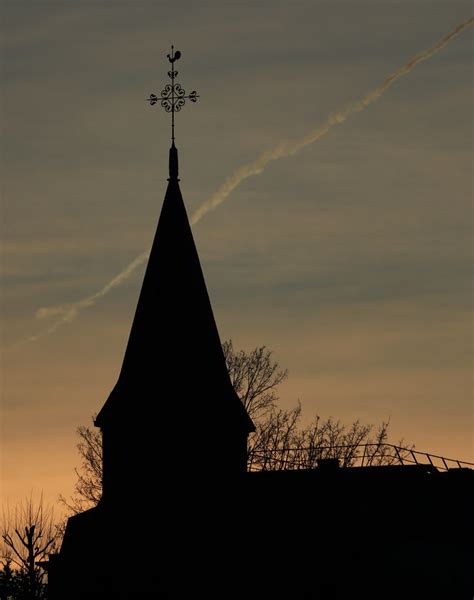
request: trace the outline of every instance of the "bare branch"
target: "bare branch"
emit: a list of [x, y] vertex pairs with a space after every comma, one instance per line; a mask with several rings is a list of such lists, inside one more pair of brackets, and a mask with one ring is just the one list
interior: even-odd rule
[[273, 360], [271, 351], [267, 350], [265, 346], [258, 347], [248, 353], [242, 350], [235, 352], [231, 340], [223, 342], [222, 346], [230, 378], [236, 392], [240, 398], [251, 418], [256, 419], [264, 417], [268, 412], [276, 407], [277, 397], [275, 389], [287, 378], [288, 370], [279, 370], [278, 362]]
[[35, 598], [44, 597], [44, 573], [38, 564], [42, 561], [47, 560], [49, 553], [54, 550], [59, 540], [58, 530], [54, 521], [54, 514], [52, 506], [44, 507], [42, 494], [39, 501], [35, 502], [32, 495], [17, 506], [13, 511], [8, 507], [3, 507], [2, 516], [1, 535], [2, 547], [1, 551], [2, 557], [9, 565], [14, 564], [22, 575], [28, 590], [28, 597]]

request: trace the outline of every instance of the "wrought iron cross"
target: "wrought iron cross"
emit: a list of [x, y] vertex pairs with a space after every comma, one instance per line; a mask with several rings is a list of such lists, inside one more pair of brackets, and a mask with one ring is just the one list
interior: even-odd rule
[[174, 131], [174, 116], [175, 112], [179, 112], [185, 104], [185, 100], [188, 99], [192, 102], [196, 102], [199, 96], [196, 91], [192, 91], [187, 96], [185, 91], [180, 84], [175, 82], [178, 73], [174, 68], [174, 64], [181, 56], [181, 51], [174, 52], [174, 46], [171, 46], [171, 53], [167, 55], [168, 59], [171, 64], [171, 70], [167, 72], [171, 80], [171, 84], [167, 84], [158, 98], [153, 92], [147, 100], [152, 107], [159, 101], [167, 113], [171, 112], [172, 139], [173, 145], [175, 140]]

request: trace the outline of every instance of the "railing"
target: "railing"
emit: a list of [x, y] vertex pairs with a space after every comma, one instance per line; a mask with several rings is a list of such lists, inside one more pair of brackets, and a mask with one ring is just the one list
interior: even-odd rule
[[389, 444], [373, 444], [367, 444], [320, 447], [294, 448], [279, 448], [271, 450], [262, 450], [254, 449], [250, 450], [248, 460], [248, 471], [266, 471], [312, 469], [327, 463], [327, 459], [336, 459], [340, 467], [362, 467], [396, 465], [428, 465], [438, 470], [445, 471], [455, 468], [474, 468], [474, 463], [454, 459]]

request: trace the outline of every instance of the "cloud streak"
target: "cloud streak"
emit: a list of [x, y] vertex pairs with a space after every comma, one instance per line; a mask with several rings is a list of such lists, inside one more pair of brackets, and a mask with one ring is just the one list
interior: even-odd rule
[[[351, 116], [362, 111], [382, 96], [396, 81], [410, 72], [420, 63], [429, 59], [445, 47], [468, 27], [474, 24], [474, 16], [456, 27], [431, 47], [417, 54], [385, 78], [381, 84], [366, 94], [358, 101], [349, 105], [342, 109], [331, 113], [319, 127], [298, 140], [291, 142], [283, 142], [264, 152], [255, 160], [240, 167], [222, 184], [212, 196], [195, 210], [190, 219], [192, 225], [196, 224], [208, 213], [222, 204], [237, 187], [249, 177], [261, 174], [269, 163], [275, 160], [295, 155], [321, 138], [335, 126], [343, 123]], [[44, 336], [55, 332], [61, 325], [73, 321], [83, 309], [92, 306], [116, 287], [120, 285], [130, 277], [136, 269], [148, 260], [149, 253], [145, 252], [136, 257], [129, 265], [94, 294], [76, 302], [50, 307], [42, 307], [35, 313], [38, 319], [52, 318], [56, 319], [49, 328], [29, 338], [25, 341], [35, 341]]]
[[36, 313], [36, 318], [40, 319], [57, 317], [57, 320], [52, 324], [50, 328], [31, 337], [26, 341], [34, 341], [57, 330], [61, 325], [70, 322], [76, 318], [80, 311], [93, 305], [100, 299], [106, 295], [116, 287], [120, 285], [130, 277], [135, 270], [147, 260], [149, 253], [145, 252], [140, 255], [131, 263], [97, 292], [96, 293], [77, 302], [50, 307], [44, 307], [39, 309]]

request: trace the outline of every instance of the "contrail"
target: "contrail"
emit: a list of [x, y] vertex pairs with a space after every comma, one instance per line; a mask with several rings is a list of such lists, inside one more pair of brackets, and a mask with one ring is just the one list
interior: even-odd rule
[[430, 58], [444, 47], [454, 38], [474, 22], [474, 17], [472, 17], [459, 25], [430, 48], [418, 54], [387, 77], [377, 88], [366, 94], [363, 98], [341, 110], [331, 113], [322, 125], [308, 134], [304, 138], [292, 143], [284, 142], [263, 153], [254, 161], [243, 166], [234, 172], [208, 200], [198, 207], [192, 217], [192, 223], [198, 222], [203, 216], [220, 205], [241, 182], [251, 176], [260, 174], [271, 161], [290, 156], [299, 152], [305, 147], [314, 143], [327, 133], [334, 126], [342, 123], [351, 115], [361, 111], [375, 101], [397, 80], [411, 71], [417, 64]]
[[72, 321], [78, 314], [83, 309], [93, 305], [101, 298], [129, 278], [132, 273], [142, 264], [147, 260], [149, 253], [145, 252], [139, 256], [122, 271], [96, 293], [77, 302], [50, 307], [40, 308], [36, 313], [36, 317], [40, 319], [60, 316], [51, 326], [50, 328], [35, 335], [30, 337], [27, 341], [35, 341], [39, 338], [54, 332], [63, 324]]
[[[344, 123], [348, 117], [363, 110], [382, 96], [398, 79], [407, 74], [418, 64], [430, 58], [442, 49], [465, 29], [474, 23], [474, 16], [457, 26], [434, 45], [418, 54], [385, 78], [380, 85], [365, 95], [358, 101], [349, 105], [341, 110], [331, 113], [325, 121], [317, 128], [299, 140], [292, 142], [283, 142], [264, 152], [255, 160], [237, 169], [218, 189], [211, 197], [197, 208], [191, 217], [191, 224], [195, 225], [209, 212], [217, 207], [247, 178], [262, 173], [269, 163], [278, 159], [291, 156], [296, 154], [306, 147], [314, 143], [327, 133], [336, 125]], [[27, 341], [34, 341], [57, 330], [62, 324], [72, 321], [82, 309], [92, 306], [101, 298], [130, 277], [134, 271], [148, 259], [149, 253], [145, 252], [138, 257], [96, 293], [82, 300], [72, 303], [52, 307], [40, 308], [36, 314], [36, 318], [58, 317], [50, 328], [31, 337]]]

